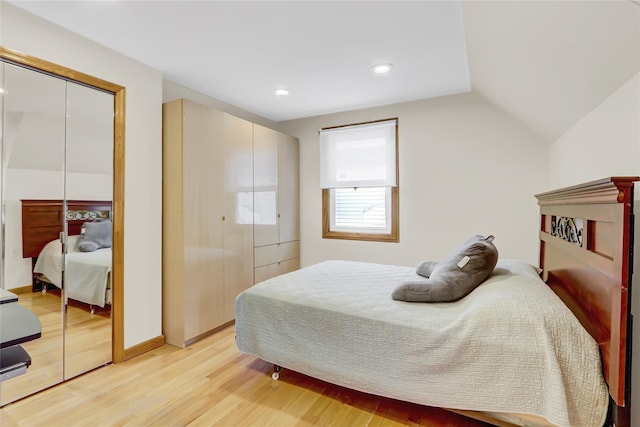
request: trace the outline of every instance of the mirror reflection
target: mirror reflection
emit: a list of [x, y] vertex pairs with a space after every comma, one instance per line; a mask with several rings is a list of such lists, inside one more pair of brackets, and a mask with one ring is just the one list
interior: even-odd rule
[[[23, 245], [23, 232], [38, 234], [37, 226], [30, 230], [22, 227], [22, 199], [63, 199], [64, 187], [65, 95], [65, 81], [9, 64], [4, 64], [3, 83], [4, 110], [3, 131], [3, 202], [5, 211], [4, 232], [4, 275], [3, 288], [16, 296], [17, 301], [0, 305], [3, 316], [2, 328], [17, 329], [26, 313], [21, 313], [14, 319], [4, 319], [5, 306], [19, 304], [37, 316], [41, 325], [41, 337], [19, 344], [32, 359], [26, 374], [0, 382], [0, 402], [4, 404], [62, 381], [63, 377], [63, 315], [60, 291], [55, 291], [45, 294], [32, 291], [33, 256], [37, 256], [37, 248]], [[51, 231], [55, 233], [61, 231], [63, 224], [60, 218], [56, 218]], [[26, 330], [16, 335], [28, 337]], [[3, 344], [2, 352], [9, 351]]]
[[[2, 303], [0, 307], [3, 360], [0, 387], [0, 406], [112, 361], [110, 298], [113, 166], [113, 95], [12, 64], [0, 62], [4, 103], [2, 118], [2, 203], [5, 211], [3, 234]], [[5, 366], [4, 355], [24, 349], [22, 367]], [[22, 328], [30, 313], [42, 329], [38, 336]], [[10, 336], [19, 338], [13, 341], [5, 341]]]
[[111, 361], [111, 291], [112, 231], [113, 147], [113, 112], [114, 104], [113, 95], [73, 83], [67, 83], [66, 180], [65, 193], [67, 204], [65, 220], [67, 237], [64, 282], [66, 318], [65, 339], [65, 380]]

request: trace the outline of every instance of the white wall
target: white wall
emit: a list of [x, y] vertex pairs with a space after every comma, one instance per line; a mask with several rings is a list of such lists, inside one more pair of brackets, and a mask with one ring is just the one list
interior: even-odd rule
[[[329, 259], [344, 259], [413, 266], [426, 259], [439, 260], [471, 234], [492, 234], [496, 236], [495, 243], [502, 257], [523, 259], [537, 264], [538, 252], [537, 230], [539, 222], [535, 194], [546, 189], [548, 180], [547, 146], [530, 132], [508, 117], [479, 95], [470, 93], [278, 123], [281, 131], [300, 138], [301, 199], [301, 259], [303, 266]], [[393, 117], [399, 117], [400, 243], [384, 243], [321, 239], [321, 190], [319, 186], [319, 161], [318, 132], [321, 128]]]
[[[0, 2], [1, 31], [0, 41], [4, 47], [16, 50], [126, 87], [125, 185], [124, 310], [125, 336], [125, 349], [162, 334], [161, 267], [161, 182], [162, 74], [158, 71], [52, 24], [5, 2]], [[117, 32], [117, 22], [113, 29]]]
[[579, 121], [550, 146], [549, 153], [550, 175], [550, 188], [558, 188], [611, 176], [640, 175], [640, 145], [639, 141], [640, 119], [639, 109], [640, 99], [640, 72], [613, 93], [599, 106]]
[[[550, 163], [550, 188], [557, 188], [589, 181], [610, 176], [640, 176], [640, 72], [613, 93], [600, 105], [584, 117], [556, 141], [549, 149]], [[640, 283], [640, 225], [637, 220], [640, 216], [640, 188], [636, 185], [634, 190], [636, 223], [635, 227], [634, 274], [632, 282], [632, 312], [634, 316], [633, 351], [635, 363], [632, 373], [632, 413], [631, 425], [640, 425], [640, 367], [638, 363], [640, 351]]]

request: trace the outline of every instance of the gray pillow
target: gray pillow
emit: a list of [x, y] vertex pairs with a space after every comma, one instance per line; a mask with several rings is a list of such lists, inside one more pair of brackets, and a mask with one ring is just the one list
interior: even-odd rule
[[78, 249], [83, 252], [87, 252], [94, 251], [100, 248], [108, 248], [112, 246], [112, 223], [109, 219], [105, 221], [95, 222], [87, 222], [83, 224], [81, 238], [78, 243]]
[[432, 273], [434, 269], [438, 264], [438, 262], [436, 261], [423, 261], [416, 269], [416, 273], [420, 275], [429, 278]]
[[494, 236], [485, 237], [476, 234], [444, 259], [434, 266], [432, 262], [426, 262], [419, 265], [416, 272], [421, 275], [428, 275], [428, 279], [405, 282], [394, 290], [392, 296], [394, 300], [413, 302], [448, 302], [457, 300], [467, 295], [490, 276], [496, 265], [498, 258], [498, 251], [493, 242]]
[[95, 242], [82, 239], [78, 241], [78, 250], [82, 252], [92, 252], [100, 248], [98, 244]]

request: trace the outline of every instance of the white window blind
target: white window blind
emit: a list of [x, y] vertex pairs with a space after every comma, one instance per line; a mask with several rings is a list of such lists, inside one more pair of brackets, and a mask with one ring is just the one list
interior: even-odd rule
[[320, 179], [322, 188], [391, 187], [396, 186], [396, 119], [387, 121], [322, 130], [320, 134]]

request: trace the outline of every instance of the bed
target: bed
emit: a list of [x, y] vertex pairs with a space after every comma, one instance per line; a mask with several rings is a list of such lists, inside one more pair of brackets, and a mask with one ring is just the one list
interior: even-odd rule
[[[65, 212], [62, 200], [22, 200], [23, 257], [33, 259], [33, 284], [34, 290], [41, 288], [44, 292], [50, 284], [62, 290], [62, 281], [64, 276], [64, 298], [88, 304], [91, 310], [96, 306], [103, 308], [111, 305], [111, 274], [112, 252], [110, 247], [84, 252], [79, 249], [83, 224], [99, 221], [109, 221], [111, 217], [111, 201], [67, 201], [67, 208]], [[59, 234], [62, 229], [63, 219], [67, 222], [68, 233], [65, 258], [66, 270], [62, 275], [63, 255]]]
[[430, 304], [393, 301], [390, 296], [396, 286], [415, 277], [415, 267], [341, 261], [327, 261], [256, 284], [236, 297], [236, 333], [238, 349], [274, 364], [276, 373], [281, 366], [338, 385], [382, 396], [451, 410], [499, 425], [630, 426], [631, 317], [630, 303], [633, 183], [638, 177], [613, 177], [537, 195], [540, 212], [540, 268], [517, 260], [500, 259], [489, 279], [465, 297], [455, 302]]

